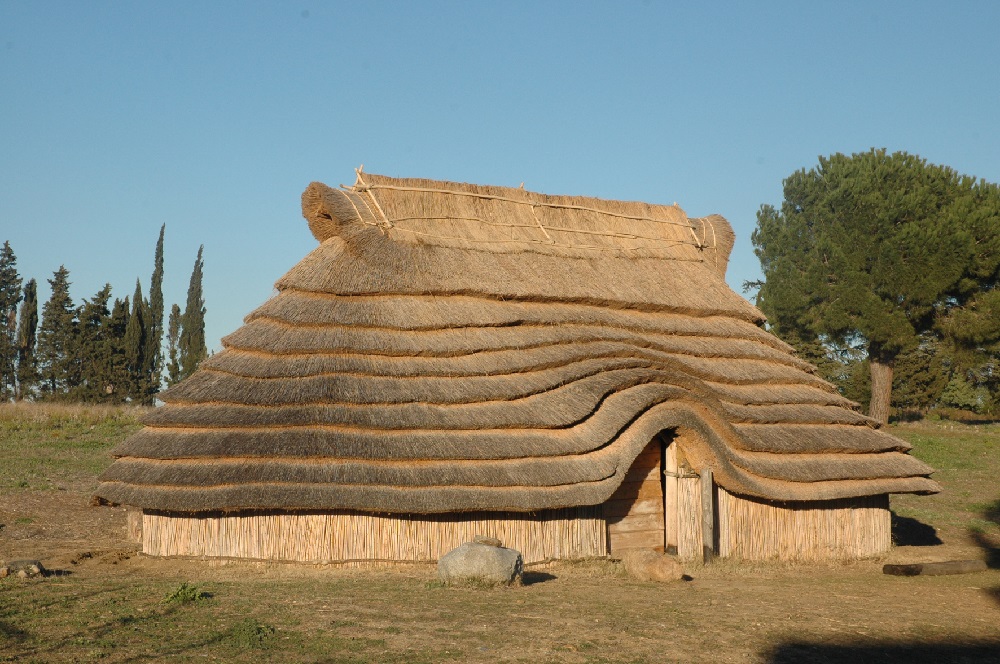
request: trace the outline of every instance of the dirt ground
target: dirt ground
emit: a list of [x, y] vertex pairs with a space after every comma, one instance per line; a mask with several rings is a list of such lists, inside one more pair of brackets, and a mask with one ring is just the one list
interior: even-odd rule
[[[567, 563], [528, 571], [524, 587], [507, 589], [445, 588], [436, 583], [433, 565], [371, 570], [289, 565], [152, 559], [141, 555], [126, 541], [124, 509], [89, 506], [89, 483], [82, 481], [50, 490], [5, 490], [0, 493], [0, 559], [39, 558], [54, 574], [38, 580], [3, 579], [0, 583], [0, 661], [283, 661], [350, 662], [380, 661], [737, 662], [983, 662], [1000, 661], [1000, 571], [937, 577], [894, 577], [881, 574], [883, 563], [989, 558], [997, 552], [963, 531], [938, 531], [942, 544], [896, 547], [886, 559], [846, 564], [811, 565], [714, 563], [688, 566], [689, 581], [661, 585], [631, 581], [611, 562]], [[165, 604], [162, 599], [184, 582], [203, 590], [206, 600], [179, 607]]]

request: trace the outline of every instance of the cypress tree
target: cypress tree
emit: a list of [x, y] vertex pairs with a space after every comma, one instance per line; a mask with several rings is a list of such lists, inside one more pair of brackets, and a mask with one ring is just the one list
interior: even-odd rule
[[136, 286], [132, 301], [132, 307], [126, 328], [124, 340], [124, 346], [126, 366], [129, 378], [129, 395], [134, 402], [141, 403], [146, 403], [149, 397], [148, 392], [148, 378], [145, 347], [148, 311], [148, 306], [143, 297], [139, 280], [137, 279]]
[[130, 383], [126, 360], [125, 339], [129, 318], [129, 300], [127, 296], [124, 300], [116, 299], [112, 308], [109, 321], [109, 329], [110, 365], [107, 384], [105, 390], [111, 402], [123, 404], [129, 395]]
[[186, 307], [181, 322], [181, 330], [179, 342], [180, 379], [190, 376], [197, 368], [200, 363], [207, 355], [207, 350], [205, 341], [204, 318], [206, 311], [202, 294], [203, 254], [203, 246], [200, 246], [191, 276], [188, 289]]
[[154, 268], [151, 279], [149, 295], [149, 315], [147, 323], [147, 336], [145, 345], [148, 350], [146, 363], [149, 376], [149, 381], [153, 394], [159, 392], [163, 370], [162, 348], [164, 307], [162, 289], [164, 260], [163, 256], [165, 223], [161, 227], [155, 250], [154, 263]]
[[21, 299], [21, 279], [16, 268], [16, 257], [9, 243], [5, 241], [0, 252], [0, 403], [10, 400], [16, 394], [16, 371], [17, 349], [16, 343], [17, 321], [17, 306]]
[[167, 332], [168, 350], [167, 379], [168, 385], [176, 384], [180, 379], [181, 370], [179, 360], [179, 343], [182, 314], [179, 306], [174, 302], [170, 313]]
[[43, 307], [40, 327], [38, 332], [37, 355], [42, 391], [45, 396], [56, 398], [63, 396], [76, 385], [76, 375], [71, 354], [77, 329], [73, 304], [69, 292], [69, 271], [61, 265], [52, 279], [47, 280], [52, 290], [52, 295]]
[[77, 313], [79, 329], [75, 351], [80, 372], [80, 381], [71, 395], [81, 401], [95, 402], [108, 401], [107, 387], [111, 368], [111, 346], [109, 336], [110, 311], [107, 306], [111, 296], [111, 286], [107, 283], [98, 293], [79, 307]]
[[25, 284], [23, 301], [21, 306], [17, 339], [17, 390], [16, 399], [21, 400], [32, 394], [37, 380], [37, 370], [35, 354], [36, 339], [38, 320], [37, 283], [32, 279]]

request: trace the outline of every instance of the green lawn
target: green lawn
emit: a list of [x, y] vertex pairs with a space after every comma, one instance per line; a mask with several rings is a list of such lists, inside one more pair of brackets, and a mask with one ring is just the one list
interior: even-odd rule
[[890, 430], [913, 445], [912, 455], [926, 462], [936, 470], [933, 476], [946, 490], [934, 496], [893, 496], [890, 503], [897, 514], [915, 519], [940, 529], [950, 537], [976, 533], [1000, 538], [1000, 432], [1000, 424], [971, 425], [943, 422], [933, 422], [895, 426]]

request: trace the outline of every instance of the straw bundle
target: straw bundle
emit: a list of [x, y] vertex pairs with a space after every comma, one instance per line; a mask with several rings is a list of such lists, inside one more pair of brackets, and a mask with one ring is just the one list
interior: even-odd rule
[[118, 459], [102, 477], [98, 497], [165, 515], [256, 511], [397, 513], [435, 515], [468, 512], [531, 512], [603, 504], [621, 487], [636, 458], [662, 430], [690, 433], [685, 453], [693, 469], [711, 468], [718, 483], [735, 494], [775, 501], [821, 501], [899, 492], [935, 492], [930, 468], [906, 454], [907, 444], [880, 431], [784, 344], [760, 328], [761, 313], [727, 287], [722, 279], [733, 235], [723, 218], [688, 219], [678, 207], [535, 194], [522, 190], [362, 175], [354, 186], [337, 191], [315, 183], [303, 194], [303, 211], [320, 245], [277, 283], [279, 294], [259, 307], [195, 375], [161, 396], [167, 405], [146, 417], [146, 427], [114, 450]]

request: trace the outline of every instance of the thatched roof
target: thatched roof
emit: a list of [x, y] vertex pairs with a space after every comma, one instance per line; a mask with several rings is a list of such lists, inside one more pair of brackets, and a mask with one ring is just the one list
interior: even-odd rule
[[761, 329], [762, 314], [727, 287], [723, 277], [734, 234], [721, 216], [690, 220], [679, 207], [547, 195], [512, 189], [359, 174], [356, 185], [336, 190], [314, 182], [303, 195], [303, 212], [320, 245], [277, 283], [278, 294], [256, 310], [195, 375], [161, 395], [166, 404], [148, 417], [145, 428], [114, 449], [118, 459], [102, 477], [97, 495], [104, 500], [160, 510], [335, 509], [428, 513], [462, 510], [529, 510], [601, 503], [617, 488], [633, 460], [658, 431], [675, 428], [685, 434], [686, 458], [695, 471], [707, 465], [728, 491], [775, 500], [816, 500], [887, 493], [938, 491], [928, 466], [906, 454], [908, 443], [882, 432], [779, 340]]

